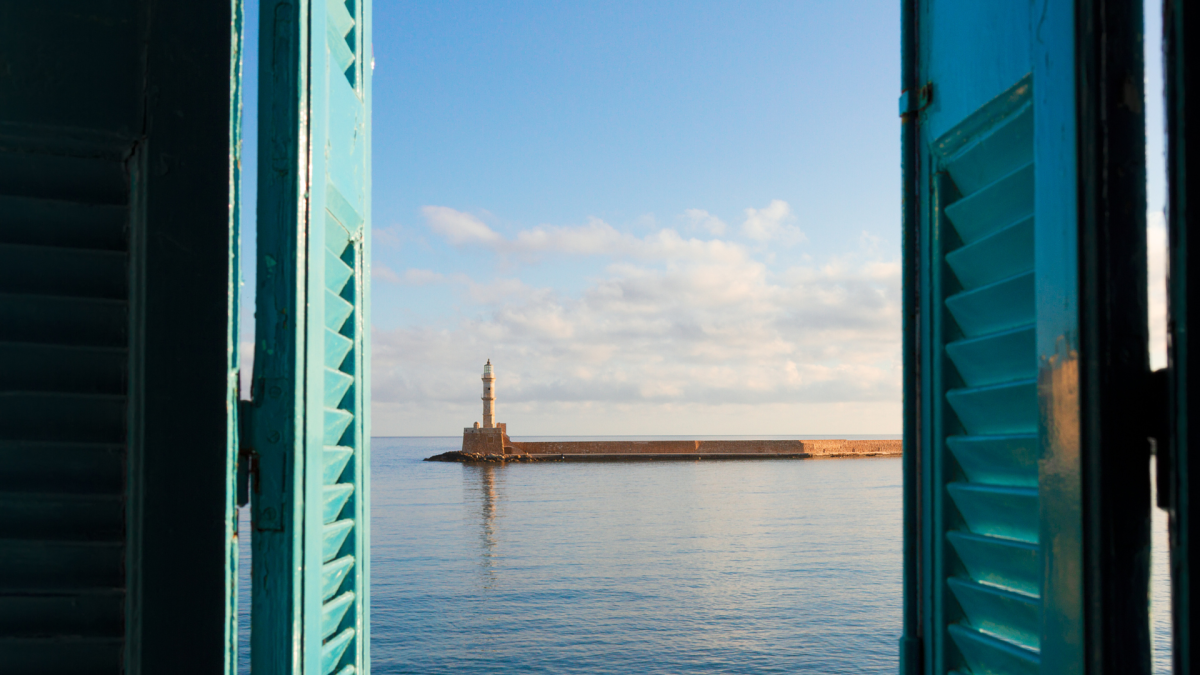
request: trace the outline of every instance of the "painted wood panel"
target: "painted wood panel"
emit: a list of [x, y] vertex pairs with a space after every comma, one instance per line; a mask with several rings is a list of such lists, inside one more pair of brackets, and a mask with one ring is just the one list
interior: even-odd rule
[[369, 151], [370, 69], [360, 55], [369, 52], [369, 4], [352, 0], [315, 0], [299, 5], [272, 2], [263, 6], [264, 44], [275, 44], [283, 57], [263, 64], [262, 149], [276, 153], [274, 167], [262, 169], [259, 221], [260, 280], [252, 435], [259, 466], [258, 486], [251, 496], [255, 521], [251, 660], [254, 668], [276, 673], [360, 673], [369, 671], [369, 477], [368, 289], [370, 156]]

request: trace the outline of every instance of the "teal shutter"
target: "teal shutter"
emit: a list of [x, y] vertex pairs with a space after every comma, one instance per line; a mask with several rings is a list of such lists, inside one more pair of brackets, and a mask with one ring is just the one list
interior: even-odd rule
[[1131, 133], [1142, 118], [1094, 83], [1099, 75], [1140, 83], [1140, 8], [1051, 1], [989, 5], [925, 0], [906, 10], [904, 123], [905, 197], [905, 448], [906, 588], [903, 673], [1148, 673], [1148, 454], [1135, 400], [1146, 378], [1144, 158]]
[[73, 669], [117, 673], [124, 647], [126, 526], [125, 517], [128, 383], [128, 195], [120, 159], [79, 156], [32, 158], [10, 150], [0, 153], [0, 233], [0, 373], [0, 585], [0, 662], [18, 670], [50, 672]]
[[67, 2], [0, 4], [0, 316], [0, 673], [228, 673], [236, 634], [232, 561], [234, 536], [232, 408], [236, 400], [235, 265], [236, 234], [233, 223], [240, 3]]
[[941, 167], [933, 181], [935, 217], [930, 252], [945, 262], [931, 271], [931, 291], [945, 306], [933, 309], [932, 350], [932, 388], [944, 398], [941, 409], [931, 410], [936, 437], [945, 439], [939, 480], [946, 485], [942, 516], [945, 524], [944, 567], [947, 586], [962, 617], [948, 625], [949, 636], [973, 672], [1001, 666], [1012, 672], [1037, 672], [1040, 642], [1040, 593], [1038, 577], [1037, 418], [1033, 252], [1034, 171], [1031, 87], [1027, 78], [934, 143], [935, 165]]
[[368, 292], [370, 163], [369, 142], [370, 65], [369, 3], [359, 0], [316, 0], [304, 4], [264, 2], [261, 71], [259, 242], [257, 314], [252, 435], [258, 473], [253, 492], [253, 590], [251, 656], [255, 671], [345, 675], [368, 672], [369, 654], [369, 486]]
[[1192, 383], [1199, 383], [1200, 370], [1192, 370], [1190, 363], [1190, 319], [1200, 311], [1194, 311], [1189, 298], [1200, 298], [1200, 290], [1191, 271], [1190, 224], [1197, 219], [1191, 214], [1189, 194], [1200, 194], [1200, 171], [1191, 160], [1191, 151], [1196, 145], [1194, 124], [1189, 125], [1190, 115], [1196, 115], [1197, 77], [1195, 48], [1190, 46], [1184, 36], [1190, 35], [1194, 45], [1197, 19], [1194, 5], [1177, 0], [1165, 0], [1164, 5], [1164, 34], [1167, 106], [1168, 223], [1170, 248], [1168, 301], [1169, 315], [1168, 373], [1169, 395], [1165, 397], [1169, 412], [1168, 429], [1158, 438], [1159, 502], [1169, 510], [1172, 565], [1173, 672], [1182, 675], [1197, 673], [1191, 639], [1197, 626], [1192, 582], [1200, 577], [1197, 567], [1200, 551], [1193, 551], [1191, 545], [1200, 539], [1200, 509], [1194, 510], [1190, 485], [1190, 419], [1200, 419], [1200, 408], [1189, 394]]

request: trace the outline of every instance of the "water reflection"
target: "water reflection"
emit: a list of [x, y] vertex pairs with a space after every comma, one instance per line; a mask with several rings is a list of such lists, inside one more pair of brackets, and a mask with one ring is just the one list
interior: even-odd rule
[[479, 562], [484, 589], [492, 589], [496, 581], [495, 561], [497, 554], [496, 518], [500, 500], [497, 484], [503, 487], [503, 476], [501, 468], [489, 464], [480, 466], [464, 465], [462, 474], [464, 483], [465, 504], [474, 506], [481, 513], [479, 539]]

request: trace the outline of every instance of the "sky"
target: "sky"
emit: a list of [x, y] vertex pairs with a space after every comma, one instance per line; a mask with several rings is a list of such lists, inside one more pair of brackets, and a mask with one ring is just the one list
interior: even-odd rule
[[[899, 4], [893, 0], [754, 2], [374, 2], [372, 341], [372, 434], [452, 436], [481, 418], [480, 373], [487, 358], [497, 369], [497, 416], [515, 436], [618, 434], [771, 435], [899, 434], [901, 427], [900, 297]], [[255, 119], [257, 6], [247, 8], [246, 121]], [[253, 260], [253, 152], [244, 163], [244, 261]], [[252, 302], [243, 308], [243, 351], [252, 352]], [[245, 265], [246, 299], [252, 299], [253, 265]], [[254, 124], [244, 125], [245, 148], [254, 148]], [[1157, 233], [1151, 216], [1152, 268]]]

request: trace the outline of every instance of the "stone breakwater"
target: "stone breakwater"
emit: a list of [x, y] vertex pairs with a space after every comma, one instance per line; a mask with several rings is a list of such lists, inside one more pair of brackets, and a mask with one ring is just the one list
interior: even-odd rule
[[504, 423], [493, 428], [465, 428], [462, 450], [428, 458], [429, 461], [489, 462], [554, 460], [562, 461], [696, 460], [703, 459], [786, 459], [900, 456], [901, 440], [858, 440], [836, 439], [806, 440], [716, 440], [514, 441], [509, 438]]
[[538, 442], [510, 441], [513, 452], [534, 455], [728, 455], [775, 455], [825, 457], [899, 455], [901, 451], [901, 440], [860, 440], [828, 439], [824, 440], [701, 440], [679, 441], [588, 441]]

